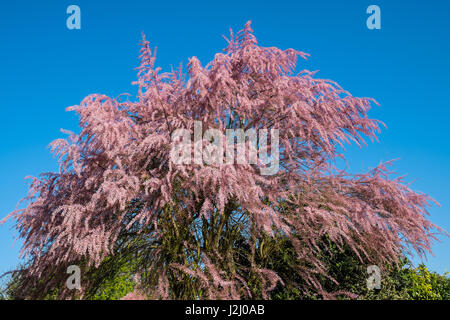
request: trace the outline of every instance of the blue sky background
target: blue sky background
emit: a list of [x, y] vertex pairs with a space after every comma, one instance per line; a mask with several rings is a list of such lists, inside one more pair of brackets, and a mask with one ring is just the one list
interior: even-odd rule
[[[407, 181], [414, 181], [411, 188], [431, 195], [442, 205], [431, 207], [431, 220], [450, 232], [450, 164], [449, 102], [450, 76], [450, 18], [450, 1], [426, 1], [380, 0], [336, 1], [332, 0], [310, 1], [159, 1], [60, 1], [3, 1], [0, 6], [0, 106], [3, 114], [0, 129], [0, 217], [6, 216], [27, 192], [25, 176], [58, 169], [46, 146], [54, 139], [64, 137], [59, 128], [78, 131], [77, 116], [72, 112], [66, 112], [65, 107], [77, 104], [88, 94], [100, 92], [114, 97], [125, 92], [136, 94], [136, 88], [130, 84], [135, 80], [141, 32], [145, 32], [152, 45], [158, 47], [157, 64], [169, 72], [171, 66], [186, 65], [188, 57], [197, 56], [204, 65], [227, 45], [221, 35], [228, 35], [230, 27], [237, 31], [250, 19], [260, 45], [297, 49], [311, 54], [309, 61], [300, 63], [299, 69], [319, 70], [318, 77], [333, 79], [356, 96], [374, 97], [382, 105], [370, 111], [370, 116], [386, 123], [388, 128], [379, 135], [380, 143], [372, 143], [364, 149], [349, 147], [346, 154], [352, 172], [364, 171], [384, 161], [400, 157], [393, 168], [399, 173], [408, 174]], [[21, 242], [13, 243], [12, 222], [0, 226], [0, 274], [17, 266]], [[442, 242], [433, 246], [435, 256], [429, 256], [426, 264], [434, 271], [443, 272], [450, 269], [450, 238], [442, 238]], [[76, 3], [81, 9], [81, 30], [68, 30], [66, 26], [66, 7]], [[381, 7], [381, 30], [369, 30], [366, 26], [366, 9], [371, 3]]]

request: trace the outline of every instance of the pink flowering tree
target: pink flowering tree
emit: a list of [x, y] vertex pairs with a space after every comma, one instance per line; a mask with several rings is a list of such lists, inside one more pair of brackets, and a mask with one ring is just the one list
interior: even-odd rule
[[[47, 294], [59, 285], [58, 298], [85, 297], [95, 284], [90, 274], [111, 259], [134, 259], [133, 272], [136, 282], [136, 291], [126, 297], [187, 298], [215, 299], [270, 298], [270, 293], [291, 281], [272, 268], [271, 255], [282, 242], [295, 256], [292, 270], [300, 280], [296, 285], [301, 292], [315, 292], [327, 299], [346, 292], [327, 292], [320, 283], [323, 277], [333, 281], [323, 260], [324, 236], [339, 248], [347, 248], [363, 263], [379, 265], [397, 262], [400, 256], [412, 251], [422, 255], [429, 251], [436, 232], [444, 232], [427, 219], [430, 197], [410, 190], [399, 178], [392, 179], [385, 163], [366, 173], [351, 175], [339, 169], [336, 163], [345, 144], [352, 143], [363, 146], [365, 139], [375, 140], [381, 122], [368, 118], [368, 111], [375, 100], [353, 96], [334, 82], [318, 78], [308, 70], [296, 71], [297, 57], [306, 58], [307, 54], [294, 50], [259, 46], [248, 22], [236, 36], [231, 32], [227, 47], [204, 67], [196, 57], [190, 58], [186, 76], [181, 69], [167, 74], [155, 67], [155, 55], [143, 37], [137, 84], [139, 90], [135, 102], [121, 96], [115, 99], [99, 94], [87, 96], [80, 105], [67, 108], [79, 114], [81, 131], [50, 143], [60, 162], [60, 172], [42, 174], [40, 178], [33, 177], [26, 205], [10, 214], [24, 242], [23, 253], [29, 262], [23, 272], [23, 288], [39, 288], [41, 294]], [[188, 130], [194, 143], [188, 145], [188, 154], [193, 154], [196, 148], [207, 148], [211, 140], [202, 134], [210, 128], [225, 134], [227, 129], [252, 129], [278, 132], [278, 148], [268, 147], [266, 151], [279, 158], [278, 170], [273, 174], [260, 174], [268, 163], [243, 161], [239, 163], [173, 162], [170, 157], [174, 147], [172, 135], [177, 129]], [[73, 264], [80, 265], [83, 275], [81, 292], [64, 287], [66, 267]], [[195, 123], [201, 123], [200, 138], [194, 141]]]

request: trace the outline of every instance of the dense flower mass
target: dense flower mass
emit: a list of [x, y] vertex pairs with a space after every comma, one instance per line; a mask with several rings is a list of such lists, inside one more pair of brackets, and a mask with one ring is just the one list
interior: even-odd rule
[[[215, 299], [270, 298], [270, 292], [288, 281], [264, 263], [266, 249], [273, 239], [285, 239], [296, 254], [295, 272], [303, 281], [297, 284], [300, 290], [317, 292], [326, 298], [337, 294], [323, 290], [318, 278], [329, 276], [323, 259], [321, 242], [324, 236], [339, 246], [349, 247], [362, 261], [382, 266], [385, 262], [395, 262], [402, 253], [410, 249], [422, 255], [429, 250], [437, 227], [426, 218], [429, 197], [411, 190], [399, 179], [391, 179], [386, 162], [367, 173], [351, 175], [337, 168], [335, 160], [343, 157], [339, 150], [347, 143], [365, 144], [363, 138], [375, 139], [381, 123], [367, 116], [374, 99], [353, 97], [333, 81], [316, 78], [314, 73], [307, 70], [296, 73], [297, 57], [307, 58], [307, 54], [294, 50], [259, 46], [248, 22], [236, 36], [231, 32], [227, 47], [204, 67], [195, 56], [189, 60], [187, 76], [181, 69], [165, 74], [155, 67], [155, 56], [144, 37], [142, 44], [137, 84], [139, 89], [136, 101], [97, 94], [86, 97], [80, 105], [67, 108], [79, 113], [81, 132], [52, 142], [52, 151], [59, 155], [60, 167], [59, 173], [45, 173], [39, 178], [33, 178], [26, 205], [11, 214], [24, 241], [23, 253], [31, 260], [26, 272], [30, 285], [45, 277], [48, 289], [58, 284], [58, 277], [47, 277], [76, 262], [86, 270], [97, 267], [108, 257], [132, 252], [138, 261], [135, 271], [139, 293], [126, 298], [151, 294], [163, 298], [197, 297]], [[200, 163], [176, 164], [170, 161], [171, 135], [177, 128], [193, 131], [195, 121], [201, 121], [203, 129], [214, 128], [225, 134], [226, 129], [277, 129], [279, 133], [279, 171], [273, 175], [260, 175], [261, 163], [238, 163], [215, 165]], [[59, 294], [65, 298], [72, 293], [63, 287]]]

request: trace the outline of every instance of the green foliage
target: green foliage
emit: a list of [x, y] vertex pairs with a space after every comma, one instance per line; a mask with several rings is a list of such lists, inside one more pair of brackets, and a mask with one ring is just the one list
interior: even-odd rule
[[[323, 257], [329, 271], [329, 275], [335, 279], [337, 283], [326, 277], [322, 277], [321, 284], [324, 289], [329, 292], [342, 291], [358, 295], [357, 299], [366, 300], [450, 300], [450, 280], [448, 272], [443, 275], [429, 271], [424, 264], [420, 264], [417, 268], [413, 268], [408, 260], [404, 258], [396, 265], [389, 265], [381, 266], [381, 288], [370, 290], [367, 286], [367, 269], [368, 263], [362, 263], [350, 249], [346, 247], [340, 248], [325, 236], [323, 240]], [[272, 294], [272, 299], [283, 300], [310, 299], [321, 299], [319, 295], [313, 292], [305, 294], [298, 287], [303, 283], [296, 273], [294, 267], [298, 263], [294, 252], [287, 242], [278, 241], [276, 245], [277, 250], [273, 252], [271, 267], [279, 273], [284, 280], [288, 275], [286, 286], [277, 288]], [[348, 295], [339, 295], [338, 299], [349, 299]]]
[[450, 300], [450, 278], [448, 277], [449, 273], [447, 271], [444, 275], [440, 275], [434, 272], [430, 272], [424, 264], [420, 264], [417, 268], [411, 271], [410, 275], [411, 281], [411, 286], [408, 288], [408, 292], [412, 299], [417, 300]]
[[[324, 235], [322, 243], [322, 259], [326, 263], [329, 274], [336, 282], [325, 276], [321, 277], [321, 285], [326, 292], [344, 292], [357, 295], [358, 300], [450, 300], [450, 283], [449, 272], [442, 275], [429, 271], [424, 264], [420, 264], [417, 268], [413, 268], [407, 258], [401, 259], [400, 264], [381, 266], [381, 289], [368, 290], [366, 281], [368, 277], [367, 270], [368, 263], [364, 263], [346, 246], [340, 247]], [[139, 238], [134, 233], [132, 242], [124, 241], [120, 250], [122, 254], [109, 257], [97, 268], [91, 267], [86, 270], [82, 279], [87, 288], [84, 299], [99, 300], [117, 300], [134, 290], [135, 285], [134, 278], [136, 270], [136, 265], [141, 257], [137, 254], [135, 249], [141, 245]], [[319, 292], [305, 292], [305, 282], [295, 269], [301, 264], [289, 239], [281, 236], [273, 238], [267, 236], [257, 239], [257, 246], [253, 256], [254, 263], [264, 268], [269, 268], [276, 271], [283, 280], [284, 286], [279, 284], [271, 293], [270, 298], [276, 300], [323, 299]], [[32, 291], [28, 297], [24, 297], [19, 294], [17, 289], [27, 284], [22, 283], [21, 272], [8, 275], [9, 279], [6, 286], [0, 292], [0, 300], [11, 299], [27, 299], [34, 295]], [[189, 298], [194, 293], [201, 297], [202, 291], [195, 292], [195, 285], [192, 278], [185, 277], [173, 282], [172, 290], [180, 297]], [[254, 299], [262, 299], [260, 278], [256, 275], [250, 275], [248, 285]], [[58, 299], [58, 288], [53, 288], [41, 299]], [[176, 242], [167, 243], [167, 255], [171, 253]], [[243, 267], [249, 265], [250, 261], [240, 260], [236, 262]], [[348, 294], [337, 295], [338, 299], [351, 299]], [[238, 247], [232, 248], [236, 250], [250, 250], [250, 248]], [[66, 285], [62, 282], [60, 286]], [[128, 248], [133, 250], [124, 250]]]
[[[125, 258], [113, 258], [108, 258], [97, 268], [92, 267], [87, 270], [85, 275], [81, 280], [82, 285], [86, 284], [87, 289], [84, 298], [91, 300], [117, 300], [131, 292], [134, 288], [132, 259], [128, 260]], [[42, 299], [45, 300], [57, 300], [59, 296], [59, 292], [62, 287], [66, 285], [64, 280], [57, 286], [45, 291], [46, 295], [39, 295], [39, 291], [45, 286], [45, 281], [40, 281], [37, 288], [30, 288], [22, 276], [26, 266], [22, 265], [17, 271], [8, 275], [5, 288], [0, 291], [0, 300]], [[74, 290], [73, 295], [74, 299], [80, 298], [78, 290]], [[70, 275], [66, 274], [66, 279]], [[22, 288], [27, 287], [25, 291]]]
[[371, 290], [367, 288], [366, 280], [368, 275], [364, 269], [361, 278], [361, 283], [355, 284], [352, 289], [359, 295], [358, 299], [365, 300], [411, 300], [407, 290], [410, 285], [410, 279], [411, 269], [409, 261], [406, 259], [402, 259], [398, 265], [385, 266], [383, 271], [381, 273], [381, 288]]
[[132, 278], [132, 275], [126, 265], [124, 265], [116, 271], [115, 275], [111, 277], [105, 279], [98, 288], [94, 296], [91, 296], [92, 300], [118, 300], [130, 292], [134, 290], [134, 282]]

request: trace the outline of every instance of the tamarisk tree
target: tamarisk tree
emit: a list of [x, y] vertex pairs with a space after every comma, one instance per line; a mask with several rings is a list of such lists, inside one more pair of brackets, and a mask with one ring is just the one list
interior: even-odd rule
[[[182, 69], [163, 74], [155, 65], [155, 55], [144, 36], [141, 46], [137, 99], [112, 98], [99, 94], [88, 95], [79, 105], [67, 108], [79, 114], [80, 131], [51, 143], [52, 151], [58, 156], [60, 168], [58, 173], [44, 173], [38, 178], [33, 177], [25, 203], [10, 214], [24, 243], [22, 253], [29, 261], [21, 276], [21, 288], [27, 298], [40, 297], [53, 293], [60, 298], [86, 298], [96, 285], [96, 279], [91, 274], [109, 262], [130, 261], [136, 290], [125, 298], [199, 299], [228, 299], [271, 298], [271, 292], [299, 278], [293, 285], [301, 292], [318, 294], [326, 299], [349, 293], [325, 290], [320, 279], [335, 281], [324, 263], [324, 238], [338, 248], [349, 250], [362, 262], [381, 266], [396, 262], [406, 253], [427, 254], [437, 232], [445, 232], [427, 219], [430, 197], [413, 191], [398, 178], [393, 179], [384, 162], [367, 173], [352, 175], [340, 169], [336, 163], [345, 144], [365, 145], [365, 140], [374, 141], [382, 123], [367, 116], [375, 100], [353, 96], [333, 81], [316, 78], [313, 71], [296, 71], [297, 57], [307, 59], [308, 54], [294, 50], [259, 46], [248, 21], [243, 30], [226, 38], [228, 46], [204, 67], [196, 57], [189, 59], [186, 75]], [[279, 156], [279, 169], [275, 174], [263, 175], [260, 171], [267, 165], [261, 161], [240, 163], [172, 162], [171, 155], [174, 145], [171, 134], [178, 129], [193, 131], [196, 122], [202, 122], [202, 132], [212, 128], [223, 133], [228, 129], [278, 130], [279, 149], [265, 150]], [[81, 291], [69, 290], [65, 285], [67, 266], [77, 264], [82, 271]], [[280, 258], [280, 247], [293, 255], [290, 276], [273, 267]], [[188, 151], [193, 154], [197, 147], [208, 147], [211, 139], [201, 135]], [[250, 148], [250, 141], [241, 142]]]

